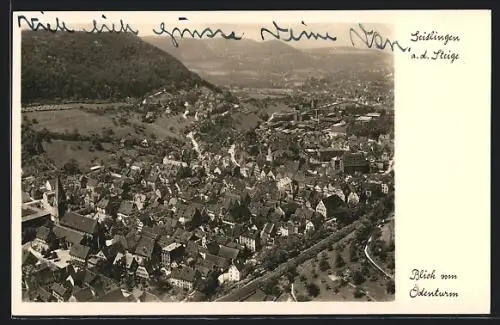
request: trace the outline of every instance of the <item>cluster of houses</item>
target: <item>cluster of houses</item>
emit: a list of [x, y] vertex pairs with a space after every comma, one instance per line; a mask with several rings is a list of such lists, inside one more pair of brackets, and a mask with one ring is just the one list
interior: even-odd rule
[[[245, 155], [240, 145], [220, 149], [218, 153], [199, 152], [195, 159], [186, 161], [175, 151], [153, 161], [140, 156], [121, 158], [122, 162], [111, 168], [95, 168], [84, 175], [46, 180], [31, 176], [23, 179], [23, 229], [36, 228], [36, 235], [28, 240], [32, 251], [56, 266], [56, 270], [38, 270], [52, 275], [35, 275], [47, 280], [40, 285], [38, 299], [45, 301], [141, 301], [147, 297], [132, 297], [120, 288], [120, 281], [129, 276], [144, 282], [156, 276], [176, 287], [190, 291], [217, 278], [218, 284], [241, 281], [254, 270], [256, 260], [263, 249], [273, 247], [278, 237], [308, 236], [328, 221], [335, 222], [339, 211], [375, 200], [393, 191], [391, 139], [383, 135], [377, 141], [347, 137], [343, 125], [317, 133], [305, 131], [299, 159], [282, 162], [280, 155], [279, 137], [272, 135], [284, 130], [274, 125], [260, 127], [260, 136], [267, 139], [266, 150], [257, 157]], [[271, 121], [297, 120], [296, 112], [273, 115]], [[66, 251], [69, 257], [61, 263], [60, 251]], [[317, 146], [325, 140], [332, 146]], [[112, 270], [105, 275], [103, 269]]]

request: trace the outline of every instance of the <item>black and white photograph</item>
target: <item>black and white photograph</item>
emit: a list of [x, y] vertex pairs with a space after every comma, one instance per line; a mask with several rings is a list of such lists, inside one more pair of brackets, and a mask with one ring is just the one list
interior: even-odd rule
[[369, 23], [320, 23], [216, 24], [208, 31], [185, 18], [177, 31], [145, 20], [140, 28], [117, 23], [115, 33], [102, 16], [97, 27], [75, 28], [76, 24], [66, 20], [66, 26], [55, 32], [23, 23], [21, 46], [21, 131], [22, 243], [22, 277], [19, 289], [25, 302], [392, 302], [395, 298], [395, 242], [394, 53], [375, 38], [376, 47], [367, 48], [368, 35], [393, 33], [391, 24]]

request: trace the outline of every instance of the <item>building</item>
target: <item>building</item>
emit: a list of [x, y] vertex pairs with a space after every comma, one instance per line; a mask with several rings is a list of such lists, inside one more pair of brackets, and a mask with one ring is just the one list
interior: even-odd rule
[[239, 236], [239, 243], [245, 246], [250, 250], [253, 252], [255, 252], [260, 249], [261, 244], [260, 240], [260, 236], [259, 232], [255, 231], [247, 231], [245, 232]]
[[370, 170], [370, 166], [368, 161], [362, 153], [346, 153], [343, 157], [342, 162], [343, 172], [349, 174], [353, 174], [357, 172], [362, 173], [368, 173]]
[[59, 221], [59, 225], [65, 227], [93, 236], [97, 234], [98, 230], [98, 220], [76, 213], [72, 212], [66, 212], [63, 217]]
[[155, 239], [151, 238], [147, 236], [143, 235], [140, 240], [136, 247], [135, 252], [135, 256], [139, 264], [143, 265], [145, 263], [150, 261], [153, 253], [155, 243]]
[[73, 245], [72, 245], [69, 253], [71, 260], [78, 262], [79, 264], [86, 265], [89, 257], [90, 247], [77, 243]]
[[169, 282], [173, 285], [180, 288], [189, 290], [189, 291], [193, 290], [197, 275], [196, 271], [194, 269], [187, 267], [179, 268], [174, 269], [170, 275]]
[[263, 228], [260, 235], [261, 241], [264, 244], [272, 244], [272, 238], [276, 231], [275, 232], [275, 228], [276, 228], [274, 223], [266, 223]]
[[167, 265], [168, 265], [178, 257], [181, 256], [184, 249], [184, 247], [182, 244], [174, 242], [162, 248], [161, 254], [161, 258], [162, 264]]
[[316, 212], [320, 214], [325, 218], [327, 219], [334, 218], [334, 215], [336, 211], [340, 208], [345, 206], [345, 202], [337, 195], [335, 194], [321, 200], [316, 207]]
[[323, 148], [317, 150], [318, 159], [322, 162], [329, 162], [333, 159], [340, 157], [344, 154], [345, 151], [340, 149], [330, 148]]
[[55, 239], [55, 237], [54, 233], [48, 227], [42, 226], [37, 229], [37, 231], [35, 239], [32, 243], [31, 246], [36, 250], [40, 252], [42, 252], [46, 250], [50, 250], [51, 241]]
[[56, 298], [57, 302], [64, 302], [68, 301], [71, 296], [72, 289], [68, 286], [55, 282], [56, 283], [53, 283], [51, 288], [53, 297]]
[[245, 275], [243, 265], [240, 263], [235, 263], [229, 267], [227, 275], [227, 280], [237, 282], [243, 279]]
[[129, 218], [132, 214], [132, 213], [137, 211], [138, 210], [134, 202], [124, 200], [124, 201], [121, 202], [117, 212], [117, 217], [119, 217], [123, 219]]

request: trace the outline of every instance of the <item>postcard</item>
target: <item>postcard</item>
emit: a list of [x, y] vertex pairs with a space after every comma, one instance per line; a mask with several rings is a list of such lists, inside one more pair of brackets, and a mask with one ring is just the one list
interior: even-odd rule
[[128, 315], [485, 314], [490, 311], [490, 135], [491, 13], [485, 10], [409, 11], [59, 12], [14, 12], [12, 46], [12, 289], [13, 316]]

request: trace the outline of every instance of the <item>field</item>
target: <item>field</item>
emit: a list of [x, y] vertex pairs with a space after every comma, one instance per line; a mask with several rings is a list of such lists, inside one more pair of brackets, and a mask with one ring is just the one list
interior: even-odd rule
[[96, 109], [103, 110], [118, 107], [125, 106], [129, 106], [132, 104], [124, 103], [67, 103], [63, 104], [52, 104], [32, 105], [21, 108], [23, 112], [42, 111], [49, 111], [66, 110], [82, 108], [89, 109]]
[[193, 120], [192, 118], [184, 119], [181, 115], [173, 116], [164, 115], [160, 117], [153, 123], [143, 123], [138, 115], [129, 117], [128, 120], [131, 125], [120, 125], [113, 122], [114, 115], [99, 115], [76, 109], [71, 110], [53, 111], [44, 111], [25, 113], [25, 116], [32, 120], [34, 119], [38, 122], [32, 126], [38, 130], [46, 128], [50, 131], [59, 133], [72, 132], [76, 128], [80, 134], [100, 133], [105, 128], [112, 128], [116, 137], [120, 137], [135, 133], [133, 124], [139, 125], [145, 127], [145, 133], [149, 135], [152, 134], [159, 138], [174, 137], [181, 137], [180, 132]]
[[[346, 245], [338, 250], [326, 250], [320, 253], [317, 258], [309, 260], [298, 266], [297, 270], [298, 274], [294, 282], [294, 291], [297, 298], [302, 297], [308, 297], [315, 301], [343, 301], [347, 300], [366, 301], [385, 301], [392, 300], [394, 296], [389, 296], [386, 292], [386, 285], [387, 279], [377, 270], [365, 263], [362, 253], [358, 262], [349, 262], [349, 243], [353, 238], [348, 238]], [[342, 280], [342, 273], [348, 267], [351, 273], [357, 270], [365, 269], [365, 275], [363, 283], [357, 286], [351, 280], [346, 283]], [[319, 289], [319, 294], [315, 297], [311, 297], [307, 289], [307, 285], [311, 283], [316, 284]], [[326, 254], [329, 265], [329, 269], [322, 271], [319, 266], [322, 254]], [[336, 257], [338, 252], [341, 255], [347, 266], [339, 267], [336, 264]], [[365, 293], [355, 298], [356, 287]]]
[[107, 151], [111, 148], [110, 144], [103, 143], [104, 151], [99, 151], [91, 149], [92, 146], [89, 142], [77, 141], [52, 140], [50, 143], [44, 143], [44, 148], [48, 157], [59, 167], [61, 167], [71, 159], [75, 159], [82, 170], [85, 170], [97, 164], [102, 160], [106, 161], [110, 157], [110, 153]]

